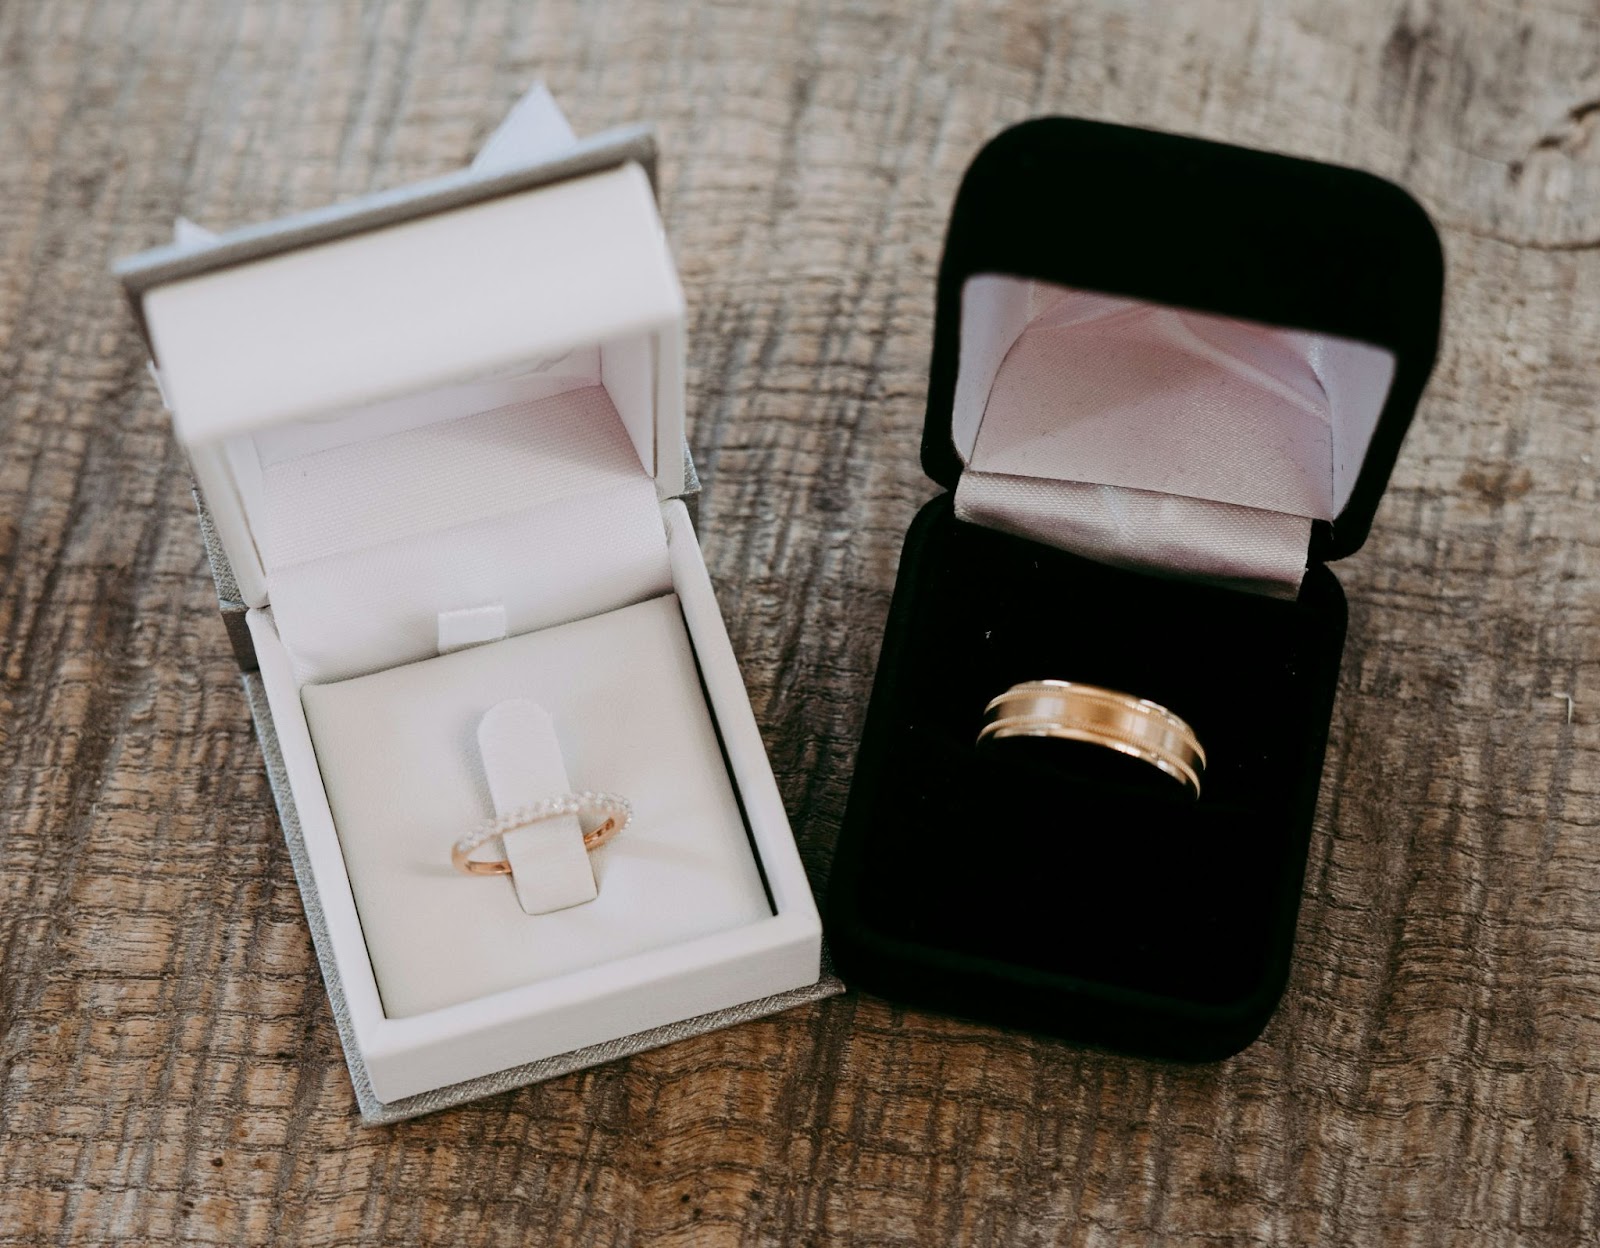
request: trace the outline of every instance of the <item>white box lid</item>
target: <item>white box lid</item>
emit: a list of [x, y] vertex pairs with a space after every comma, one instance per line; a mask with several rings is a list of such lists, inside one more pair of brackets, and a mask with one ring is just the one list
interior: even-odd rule
[[586, 141], [574, 141], [547, 94], [538, 89], [521, 103], [469, 171], [307, 214], [159, 249], [126, 260], [117, 268], [149, 343], [159, 382], [247, 604], [266, 605], [275, 552], [259, 488], [264, 452], [344, 443], [406, 430], [474, 404], [478, 410], [521, 399], [583, 360], [602, 360], [627, 435], [658, 499], [684, 493], [683, 298], [653, 196], [654, 139], [648, 128], [619, 129]]
[[[685, 309], [648, 180], [655, 147], [647, 130], [626, 130], [591, 140], [560, 159], [520, 165], [486, 177], [471, 171], [282, 221], [224, 234], [201, 246], [173, 246], [135, 256], [117, 267], [148, 335], [180, 441], [194, 447], [265, 427], [327, 416], [456, 382], [480, 379], [578, 347], [646, 331], [679, 330]], [[676, 449], [681, 440], [658, 428], [652, 441]]]

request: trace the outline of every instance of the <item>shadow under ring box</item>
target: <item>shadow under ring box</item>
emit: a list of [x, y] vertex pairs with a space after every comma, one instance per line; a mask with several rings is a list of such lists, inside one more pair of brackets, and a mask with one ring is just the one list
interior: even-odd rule
[[[1346, 623], [1345, 597], [1328, 564], [1362, 545], [1436, 355], [1444, 280], [1440, 240], [1422, 208], [1399, 187], [1362, 172], [1194, 139], [1057, 117], [1014, 126], [984, 148], [963, 177], [941, 262], [922, 465], [945, 491], [917, 515], [903, 552], [826, 907], [830, 946], [846, 982], [893, 999], [1143, 1054], [1202, 1060], [1229, 1056], [1259, 1036], [1285, 988]], [[974, 745], [988, 700], [1018, 681], [1081, 680], [1162, 703], [1192, 724], [1210, 757], [1198, 801], [1148, 767], [1105, 749], [1045, 740]]]
[[[822, 971], [820, 922], [683, 500], [693, 480], [684, 456], [684, 303], [654, 199], [654, 137], [638, 127], [576, 142], [544, 93], [534, 91], [507, 124], [542, 119], [561, 150], [472, 171], [309, 215], [139, 256], [121, 268], [194, 475], [220, 584], [238, 599], [245, 627], [234, 635], [305, 906], [363, 1115], [373, 1122], [405, 1117], [752, 1018], [838, 989]], [[621, 792], [635, 812], [627, 832], [590, 857], [600, 888], [594, 900], [549, 913], [525, 913], [509, 880], [453, 871], [450, 845], [494, 814], [475, 729], [503, 699], [531, 699], [551, 713], [572, 789]], [[479, 631], [462, 650], [446, 638], [464, 617]]]

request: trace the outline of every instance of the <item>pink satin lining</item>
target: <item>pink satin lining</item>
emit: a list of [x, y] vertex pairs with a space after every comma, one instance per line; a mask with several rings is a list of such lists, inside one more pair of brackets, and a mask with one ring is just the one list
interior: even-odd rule
[[955, 498], [955, 512], [960, 519], [1078, 553], [1108, 564], [1208, 582], [1278, 597], [1295, 597], [1304, 572], [1312, 521], [1304, 517], [1164, 494], [1115, 487], [968, 471], [961, 476]]
[[956, 502], [963, 517], [1124, 566], [1144, 567], [1281, 594], [1294, 592], [1302, 577], [1312, 519], [1332, 519], [1346, 500], [1392, 377], [1392, 356], [1367, 344], [992, 275], [969, 279], [962, 365], [995, 370], [986, 390], [978, 377], [963, 377], [957, 403], [983, 401], [981, 423], [957, 410], [955, 428], [977, 427]]

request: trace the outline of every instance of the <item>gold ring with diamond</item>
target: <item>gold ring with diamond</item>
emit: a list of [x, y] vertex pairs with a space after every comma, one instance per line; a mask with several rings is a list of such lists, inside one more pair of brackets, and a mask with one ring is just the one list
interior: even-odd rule
[[583, 833], [584, 848], [589, 851], [599, 848], [627, 826], [632, 816], [632, 805], [627, 799], [608, 794], [587, 791], [553, 798], [516, 809], [482, 823], [473, 831], [461, 837], [453, 844], [451, 852], [452, 865], [459, 871], [473, 875], [511, 874], [511, 865], [507, 859], [473, 859], [471, 854], [488, 841], [540, 822], [564, 816], [603, 815], [605, 819], [596, 827]]

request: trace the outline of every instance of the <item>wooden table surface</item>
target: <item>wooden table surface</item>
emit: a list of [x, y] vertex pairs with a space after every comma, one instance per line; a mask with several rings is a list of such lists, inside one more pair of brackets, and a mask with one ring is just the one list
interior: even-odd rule
[[[0, 15], [0, 1244], [648, 1243], [1579, 1245], [1600, 1234], [1600, 530], [1596, 520], [1600, 319], [1600, 11], [1587, 3], [1178, 4], [890, 3], [380, 3], [3, 0]], [[361, 1127], [231, 657], [213, 609], [186, 478], [108, 262], [165, 238], [175, 214], [226, 227], [456, 168], [534, 78], [545, 78], [583, 132], [642, 117], [661, 125], [663, 209], [690, 302], [690, 402], [705, 551], [809, 871], [825, 883], [904, 528], [932, 488], [917, 466], [937, 257], [957, 178], [982, 141], [1013, 120], [1052, 111], [1152, 125], [1358, 165], [1405, 182], [1437, 218], [1450, 262], [1446, 345], [1369, 543], [1340, 569], [1353, 613], [1289, 993], [1263, 1040], [1230, 1062], [1190, 1069], [1101, 1054], [849, 996], [389, 1129]]]

